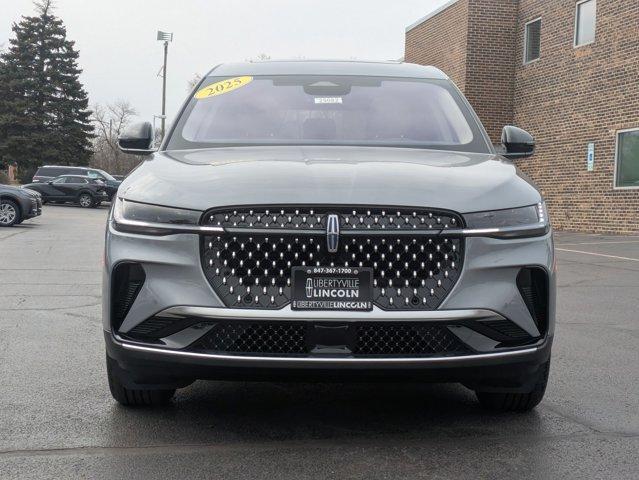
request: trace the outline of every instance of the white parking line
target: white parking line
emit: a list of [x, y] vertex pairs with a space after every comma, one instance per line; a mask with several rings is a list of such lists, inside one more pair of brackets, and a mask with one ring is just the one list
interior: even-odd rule
[[632, 241], [613, 241], [593, 242], [571, 243], [557, 243], [558, 246], [566, 246], [589, 245], [596, 245], [619, 244], [639, 244], [639, 240], [636, 240]]
[[639, 262], [639, 259], [634, 258], [617, 256], [597, 253], [583, 251], [575, 250], [568, 249], [556, 248], [557, 251], [562, 251], [566, 252], [577, 253], [596, 256], [618, 259], [630, 261]]

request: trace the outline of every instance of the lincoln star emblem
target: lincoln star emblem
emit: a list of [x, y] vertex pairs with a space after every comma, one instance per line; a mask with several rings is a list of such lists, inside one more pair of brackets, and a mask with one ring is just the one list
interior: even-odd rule
[[338, 215], [334, 214], [330, 214], [327, 218], [327, 245], [329, 253], [333, 253], [337, 252], [339, 243], [339, 219]]

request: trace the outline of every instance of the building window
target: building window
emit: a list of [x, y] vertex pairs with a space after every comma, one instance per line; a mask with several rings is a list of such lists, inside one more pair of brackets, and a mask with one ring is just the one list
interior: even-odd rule
[[596, 0], [584, 0], [577, 3], [576, 7], [575, 30], [575, 39], [574, 43], [575, 47], [591, 44], [595, 41], [596, 23]]
[[638, 129], [628, 130], [618, 132], [617, 137], [616, 169], [615, 182], [615, 186], [619, 188], [639, 188], [639, 127]]
[[525, 30], [524, 63], [529, 63], [540, 58], [541, 28], [541, 18], [529, 22], [525, 26]]

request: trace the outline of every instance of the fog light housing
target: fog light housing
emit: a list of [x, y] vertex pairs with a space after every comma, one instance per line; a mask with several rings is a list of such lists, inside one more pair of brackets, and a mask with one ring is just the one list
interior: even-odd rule
[[111, 323], [114, 331], [117, 331], [126, 317], [139, 293], [145, 281], [145, 273], [141, 265], [137, 263], [125, 262], [115, 266], [112, 276], [111, 293]]
[[526, 305], [542, 336], [546, 333], [548, 326], [548, 305], [549, 297], [548, 274], [544, 269], [537, 267], [527, 267], [521, 269], [517, 276], [516, 283], [519, 291]]

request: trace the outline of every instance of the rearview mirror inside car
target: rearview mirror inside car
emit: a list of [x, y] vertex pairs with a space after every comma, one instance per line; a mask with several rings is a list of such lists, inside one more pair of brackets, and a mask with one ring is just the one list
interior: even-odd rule
[[517, 159], [532, 156], [535, 150], [535, 141], [532, 135], [524, 130], [510, 125], [503, 128], [501, 140], [504, 151], [503, 156], [509, 159]]
[[141, 122], [130, 126], [118, 137], [118, 147], [125, 153], [137, 155], [148, 155], [156, 151], [153, 147], [154, 141], [154, 131], [150, 122]]

